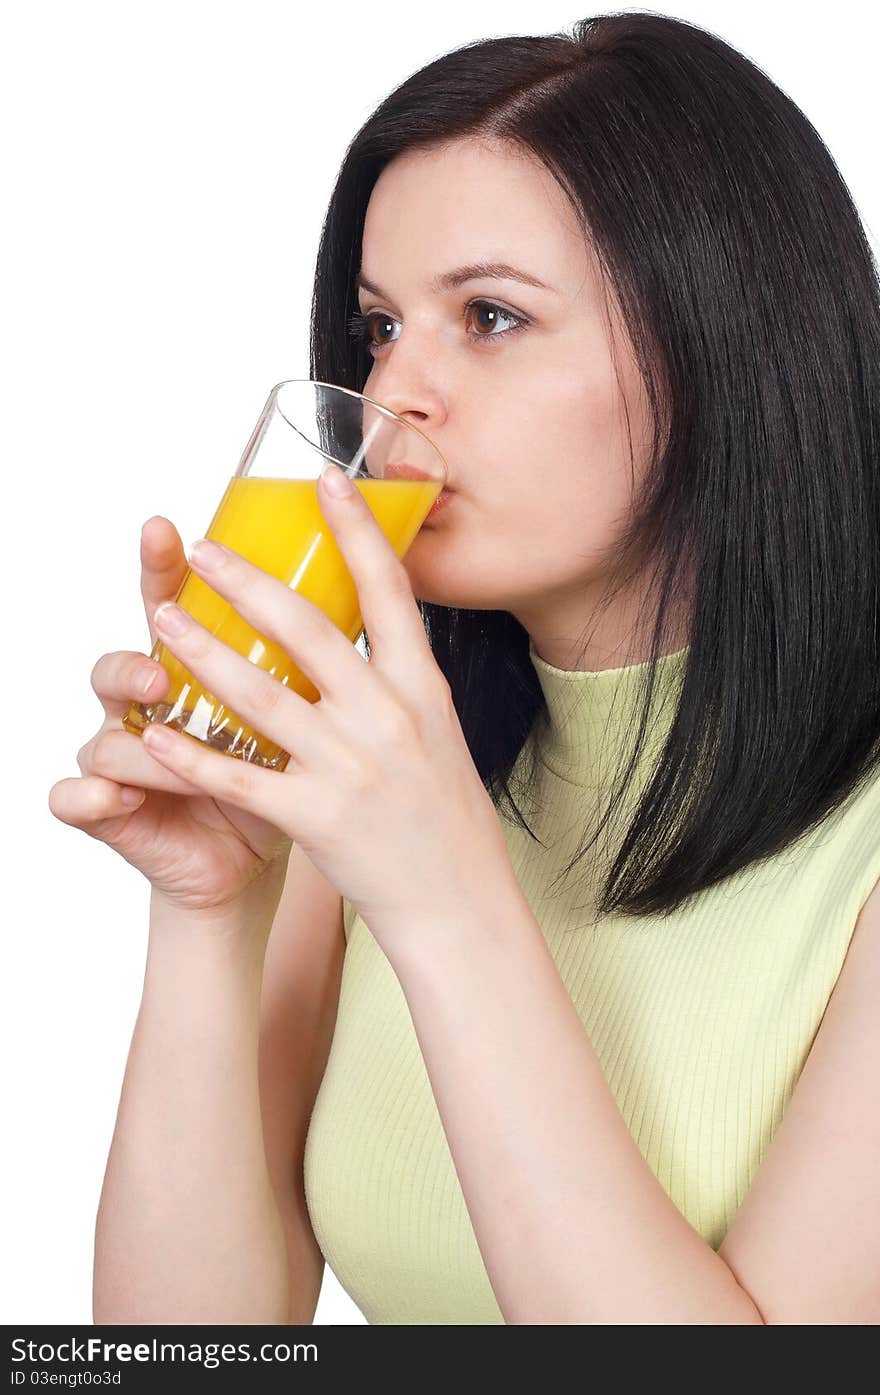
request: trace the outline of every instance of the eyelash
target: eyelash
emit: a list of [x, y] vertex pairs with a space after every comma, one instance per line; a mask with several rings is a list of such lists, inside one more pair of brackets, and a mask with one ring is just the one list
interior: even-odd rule
[[[490, 334], [475, 334], [468, 332], [472, 341], [489, 342], [504, 339], [525, 329], [530, 322], [524, 317], [516, 314], [493, 302], [483, 299], [476, 299], [469, 302], [464, 311], [463, 318], [472, 307], [485, 307], [499, 311], [504, 318], [513, 322], [511, 328]], [[375, 317], [385, 315], [381, 310], [364, 313], [358, 311], [351, 315], [348, 324], [348, 332], [358, 346], [363, 347], [371, 357], [375, 357], [375, 351], [383, 349], [387, 345], [371, 343], [369, 335], [369, 324]], [[394, 319], [389, 315], [384, 316], [388, 319]]]

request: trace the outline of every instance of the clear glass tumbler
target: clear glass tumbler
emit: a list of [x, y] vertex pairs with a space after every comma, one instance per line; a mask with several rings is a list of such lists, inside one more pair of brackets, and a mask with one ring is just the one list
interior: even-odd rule
[[[204, 536], [225, 544], [315, 603], [354, 644], [364, 630], [356, 587], [318, 504], [317, 480], [328, 459], [345, 468], [399, 557], [406, 552], [447, 482], [447, 466], [439, 450], [419, 429], [390, 410], [352, 390], [308, 379], [279, 382], [272, 390], [253, 433]], [[210, 693], [158, 640], [150, 655], [168, 670], [172, 686], [163, 702], [133, 702], [122, 720], [125, 729], [140, 735], [149, 723], [165, 723], [231, 756], [279, 770], [286, 768], [290, 754], [266, 739]], [[312, 702], [321, 694], [281, 648], [261, 635], [202, 579], [189, 569], [174, 600], [216, 637]]]

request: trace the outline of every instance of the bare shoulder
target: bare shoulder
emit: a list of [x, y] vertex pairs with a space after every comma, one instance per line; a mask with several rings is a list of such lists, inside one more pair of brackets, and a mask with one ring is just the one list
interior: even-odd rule
[[767, 1153], [718, 1251], [769, 1324], [875, 1324], [880, 1322], [880, 1193], [876, 1184], [880, 1152], [880, 889], [879, 882], [863, 904], [840, 972], [785, 1113]]

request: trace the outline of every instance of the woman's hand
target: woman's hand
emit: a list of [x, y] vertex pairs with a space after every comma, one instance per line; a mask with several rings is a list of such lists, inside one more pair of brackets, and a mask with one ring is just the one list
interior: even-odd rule
[[[76, 753], [81, 776], [58, 780], [49, 791], [49, 809], [56, 818], [107, 844], [142, 872], [163, 900], [182, 911], [216, 913], [234, 908], [247, 891], [249, 911], [259, 899], [256, 884], [271, 870], [266, 891], [280, 894], [291, 841], [275, 826], [244, 810], [223, 804], [155, 760], [140, 738], [122, 727], [122, 718], [132, 701], [161, 701], [171, 683], [166, 669], [143, 652], [119, 651], [102, 655], [92, 670], [91, 683], [105, 713], [101, 727]], [[177, 594], [188, 570], [180, 535], [168, 520], [156, 516], [144, 526], [141, 542], [141, 589], [150, 629], [150, 649], [157, 638], [150, 619], [158, 603]], [[152, 669], [152, 685], [146, 693], [141, 683]], [[129, 790], [135, 802], [126, 802]]]
[[304, 849], [317, 868], [361, 914], [388, 954], [419, 907], [455, 917], [478, 888], [491, 861], [510, 863], [496, 811], [469, 754], [446, 680], [434, 661], [406, 570], [356, 487], [341, 497], [334, 497], [321, 479], [319, 503], [355, 583], [371, 649], [370, 663], [319, 607], [232, 550], [200, 542], [190, 555], [190, 566], [254, 628], [283, 649], [322, 694], [313, 704], [220, 641], [177, 607], [162, 606], [153, 617], [163, 642], [209, 692], [292, 757], [284, 771], [274, 771], [225, 756], [190, 736], [157, 724], [144, 731], [144, 745], [167, 770], [220, 801], [275, 824]]

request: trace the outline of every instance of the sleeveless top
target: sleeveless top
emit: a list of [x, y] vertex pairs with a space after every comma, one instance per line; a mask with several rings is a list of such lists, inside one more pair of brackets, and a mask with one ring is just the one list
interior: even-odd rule
[[[520, 807], [545, 848], [499, 814], [512, 864], [635, 1143], [676, 1207], [715, 1250], [720, 1245], [783, 1116], [844, 961], [860, 909], [880, 876], [880, 774], [796, 844], [700, 893], [670, 918], [609, 916], [593, 924], [590, 892], [604, 864], [595, 849], [562, 881], [553, 880], [583, 844], [585, 832], [632, 729], [637, 682], [646, 664], [596, 671], [565, 671], [544, 661], [529, 647], [545, 701], [515, 768], [537, 751], [534, 797]], [[370, 1324], [503, 1324], [474, 1234], [407, 1004], [396, 975], [359, 914], [344, 901], [346, 948], [334, 1037], [307, 1133], [304, 1168], [307, 1207], [315, 1236], [328, 1264]], [[634, 789], [649, 771], [672, 719], [687, 648], [659, 659], [648, 748]]]

